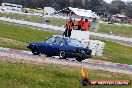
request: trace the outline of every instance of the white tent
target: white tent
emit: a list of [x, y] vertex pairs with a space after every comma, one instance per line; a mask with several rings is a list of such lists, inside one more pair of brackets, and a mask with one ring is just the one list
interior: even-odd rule
[[55, 13], [57, 11], [53, 8], [51, 7], [44, 7], [44, 14], [47, 15], [51, 15]]
[[69, 7], [69, 9], [77, 15], [79, 16], [90, 17], [94, 18], [98, 18], [98, 17], [95, 13], [90, 10], [81, 9]]
[[77, 8], [68, 7], [63, 9], [59, 11], [58, 12], [58, 13], [63, 12], [64, 13], [65, 12], [71, 14], [69, 13], [73, 13], [79, 16], [89, 17], [96, 18], [100, 18], [96, 15], [98, 14], [96, 14], [90, 10], [81, 9]]

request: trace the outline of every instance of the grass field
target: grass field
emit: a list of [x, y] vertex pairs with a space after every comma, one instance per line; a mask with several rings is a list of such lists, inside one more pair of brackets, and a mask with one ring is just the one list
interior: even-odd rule
[[[23, 19], [23, 20], [35, 22], [48, 24], [53, 25], [60, 26], [64, 26], [65, 24], [65, 20], [56, 18], [45, 18], [38, 16], [34, 16], [24, 15], [11, 13], [7, 14], [3, 13], [0, 13], [0, 16], [5, 17], [9, 17], [15, 19]], [[132, 26], [126, 26], [122, 24], [118, 25], [108, 25], [107, 23], [103, 23], [102, 25], [102, 22], [99, 26], [99, 31], [97, 32], [102, 33], [104, 33], [111, 34], [111, 33], [108, 32], [112, 31], [112, 34], [113, 35], [115, 35], [127, 37], [131, 37], [132, 39]], [[51, 22], [42, 22], [45, 20], [49, 20]], [[92, 29], [91, 31], [93, 31]]]
[[[26, 45], [27, 47], [28, 42], [33, 42], [42, 41], [44, 40], [49, 36], [53, 35], [53, 33], [51, 33], [43, 31], [34, 30], [28, 29], [25, 27], [16, 26], [4, 24], [0, 24], [0, 46], [5, 47], [20, 49], [22, 49], [27, 50]], [[93, 57], [93, 59], [109, 61], [113, 62], [122, 63], [132, 64], [132, 47], [126, 46], [116, 43], [104, 41], [106, 43], [104, 52], [104, 56], [100, 57]]]
[[[132, 26], [127, 26], [119, 25], [121, 26], [117, 25], [108, 25], [100, 24], [99, 27], [99, 31], [97, 32], [104, 33], [105, 33], [113, 35], [123, 36], [132, 38]], [[111, 32], [113, 33], [110, 33]]]
[[46, 32], [34, 30], [29, 29], [25, 27], [15, 26], [4, 24], [0, 24], [0, 46], [4, 47], [8, 47], [12, 48], [10, 47], [14, 48], [27, 50], [26, 45], [28, 44], [26, 43], [38, 41], [43, 41], [49, 36], [53, 35], [53, 33]]
[[[75, 68], [56, 66], [51, 65], [41, 66], [33, 65], [26, 63], [21, 64], [17, 63], [14, 63], [0, 62], [0, 88], [96, 88], [131, 88], [132, 84], [128, 86], [91, 86], [83, 87], [80, 85], [81, 73], [81, 68]], [[85, 71], [89, 72], [89, 78], [92, 80], [96, 80], [101, 79], [106, 80], [110, 79], [108, 80], [130, 80], [132, 79], [132, 75], [127, 75], [116, 73], [112, 73], [103, 71], [95, 70], [88, 70], [88, 69]]]
[[[1, 62], [0, 60], [0, 88], [84, 88], [80, 85], [81, 73], [81, 69], [79, 68], [74, 68], [61, 66], [47, 65], [43, 66], [39, 66], [27, 63], [20, 63], [22, 64], [17, 63], [13, 63]], [[55, 33], [44, 32], [46, 31], [31, 30], [30, 28], [19, 26], [15, 26], [7, 24], [4, 24], [0, 23], [0, 47], [6, 47], [13, 48], [17, 49], [28, 50], [26, 47], [28, 42], [33, 42], [42, 41], [46, 39], [49, 36], [53, 35]], [[112, 62], [132, 64], [132, 47], [126, 46], [112, 42], [104, 41], [106, 43], [104, 52], [104, 56], [100, 57], [93, 57], [93, 59], [103, 60], [108, 61], [112, 61]], [[128, 75], [103, 71], [97, 70], [91, 70], [87, 69], [88, 72], [90, 72], [89, 75], [90, 79], [95, 80], [102, 79], [106, 79], [106, 80], [110, 79], [113, 80], [117, 80], [121, 79], [130, 80], [132, 79], [132, 75]], [[131, 88], [132, 84], [128, 86], [90, 86], [86, 87], [87, 88]]]
[[103, 41], [105, 42], [105, 46], [104, 53], [102, 57], [94, 57], [93, 59], [99, 60], [110, 61], [110, 62], [123, 63], [132, 64], [132, 47], [127, 46], [116, 43], [111, 42], [107, 41]]
[[[63, 26], [65, 24], [65, 20], [60, 19], [56, 18], [50, 18], [52, 17], [46, 18], [40, 16], [26, 15], [22, 14], [10, 13], [9, 14], [5, 13], [0, 13], [0, 16], [3, 17], [9, 17], [13, 19], [23, 20], [33, 22], [42, 23], [52, 25], [59, 26]], [[50, 22], [45, 22], [47, 20]]]

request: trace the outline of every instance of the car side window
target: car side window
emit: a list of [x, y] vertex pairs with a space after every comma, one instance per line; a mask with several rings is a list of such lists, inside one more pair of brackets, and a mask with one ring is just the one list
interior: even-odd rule
[[61, 38], [56, 38], [55, 42], [53, 43], [56, 44], [62, 44], [63, 39]]
[[65, 42], [63, 38], [61, 44], [61, 45], [65, 45]]
[[68, 44], [72, 46], [81, 47], [83, 47], [83, 45], [81, 44], [82, 43], [75, 39], [68, 39]]
[[51, 37], [44, 42], [48, 43], [54, 43], [56, 38], [55, 37]]

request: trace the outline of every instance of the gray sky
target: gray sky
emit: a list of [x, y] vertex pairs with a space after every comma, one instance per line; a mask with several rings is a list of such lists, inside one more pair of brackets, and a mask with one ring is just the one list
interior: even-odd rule
[[[111, 3], [112, 0], [103, 0], [109, 3]], [[132, 0], [120, 0], [125, 2], [129, 1], [132, 1]]]

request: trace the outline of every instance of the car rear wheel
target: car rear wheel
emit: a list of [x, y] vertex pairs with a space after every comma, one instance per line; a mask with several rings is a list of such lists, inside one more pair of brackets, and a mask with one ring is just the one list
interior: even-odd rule
[[64, 51], [60, 51], [59, 53], [59, 57], [62, 59], [66, 59], [66, 52]]
[[36, 46], [32, 46], [31, 50], [34, 55], [39, 55], [40, 53], [37, 47]]
[[76, 56], [76, 60], [80, 62], [84, 59], [77, 57]]

